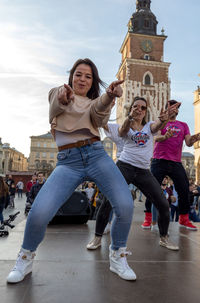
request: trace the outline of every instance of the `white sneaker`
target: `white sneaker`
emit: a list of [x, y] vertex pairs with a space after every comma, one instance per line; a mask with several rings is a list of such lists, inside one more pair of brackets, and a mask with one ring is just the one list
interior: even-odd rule
[[107, 234], [110, 233], [111, 225], [109, 222], [106, 226], [103, 234]]
[[153, 225], [152, 223], [151, 227], [151, 231], [155, 232], [159, 232], [159, 228], [157, 224], [155, 224]]
[[35, 253], [25, 249], [21, 248], [20, 253], [19, 251], [18, 257], [16, 261], [16, 263], [13, 269], [9, 274], [7, 278], [7, 282], [10, 283], [17, 283], [23, 280], [27, 274], [28, 274], [33, 271], [32, 270], [33, 260], [35, 256]]
[[94, 250], [101, 246], [101, 238], [103, 237], [99, 237], [95, 236], [94, 239], [89, 242], [86, 247], [87, 247], [88, 250]]
[[171, 242], [169, 241], [169, 237], [167, 236], [162, 236], [164, 237], [160, 237], [160, 241], [159, 242], [160, 246], [164, 247], [170, 250], [178, 251], [179, 249], [179, 247]]
[[131, 252], [126, 251], [126, 247], [122, 247], [120, 248], [116, 251], [112, 250], [110, 245], [109, 250], [110, 268], [111, 271], [119, 275], [122, 279], [129, 280], [136, 280], [136, 275], [132, 269], [129, 266], [127, 262], [126, 256], [129, 255], [131, 255]]

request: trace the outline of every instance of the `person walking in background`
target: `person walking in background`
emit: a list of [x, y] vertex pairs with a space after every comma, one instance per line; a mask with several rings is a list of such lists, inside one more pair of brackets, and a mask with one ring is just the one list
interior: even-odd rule
[[36, 183], [32, 185], [30, 192], [28, 196], [27, 201], [28, 202], [32, 205], [37, 195], [44, 184], [45, 183], [44, 178], [44, 176], [42, 172], [38, 172], [36, 177], [37, 179]]
[[8, 185], [9, 191], [10, 189], [12, 184], [14, 184], [14, 181], [12, 175], [10, 174], [6, 180], [6, 184]]
[[175, 189], [173, 181], [170, 179], [169, 181], [171, 190], [172, 190], [171, 202], [170, 206], [171, 214], [171, 221], [173, 221], [178, 222], [179, 218], [178, 201], [178, 195]]
[[88, 186], [85, 188], [85, 192], [88, 199], [90, 203], [91, 206], [92, 201], [94, 196], [95, 190], [93, 186], [93, 183], [92, 182], [88, 182]]
[[[156, 142], [154, 147], [154, 151], [153, 158], [151, 164], [151, 171], [154, 176], [158, 181], [160, 185], [165, 175], [167, 175], [173, 180], [175, 188], [178, 194], [179, 218], [179, 225], [190, 230], [197, 230], [197, 227], [190, 222], [189, 217], [189, 211], [190, 207], [189, 202], [189, 184], [187, 176], [184, 168], [181, 162], [181, 158], [183, 142], [184, 140], [187, 146], [191, 146], [200, 139], [200, 133], [192, 136], [191, 137], [188, 125], [184, 122], [176, 120], [176, 118], [179, 112], [180, 103], [175, 100], [170, 100], [167, 105], [167, 107], [172, 106], [176, 104], [178, 105], [174, 114], [170, 119], [170, 120], [160, 132], [156, 138]], [[146, 203], [145, 220], [141, 227], [146, 228], [151, 225], [151, 207], [153, 202], [156, 202], [151, 199], [147, 198]]]
[[10, 203], [9, 207], [12, 208], [16, 207], [15, 206], [14, 200], [15, 198], [16, 188], [14, 183], [13, 182], [9, 190], [10, 199]]
[[8, 186], [4, 181], [3, 177], [1, 175], [0, 177], [0, 222], [3, 223], [4, 219], [3, 215], [3, 211], [6, 205], [8, 196], [9, 196], [8, 187]]
[[132, 220], [133, 210], [132, 198], [127, 184], [119, 170], [113, 161], [106, 153], [100, 140], [100, 136], [98, 128], [106, 125], [110, 116], [112, 99], [116, 97], [121, 97], [123, 92], [120, 85], [124, 81], [116, 81], [111, 83], [104, 94], [100, 98], [100, 85], [104, 85], [98, 74], [98, 71], [95, 65], [91, 60], [86, 58], [77, 60], [70, 71], [68, 86], [67, 84], [52, 89], [49, 93], [49, 101], [50, 105], [49, 118], [56, 143], [58, 147], [57, 165], [39, 192], [35, 200], [27, 219], [23, 243], [17, 259], [16, 264], [6, 279], [8, 283], [16, 283], [22, 281], [26, 275], [32, 271], [33, 260], [37, 247], [43, 240], [48, 222], [52, 219], [58, 210], [72, 194], [79, 184], [87, 180], [92, 180], [107, 197], [114, 209], [115, 215], [111, 231], [111, 244], [109, 256], [110, 262], [110, 270], [126, 280], [136, 280], [136, 276], [134, 272], [128, 265], [126, 258], [127, 254], [126, 245]]
[[189, 183], [189, 200], [190, 204], [189, 217], [191, 221], [196, 222], [200, 222], [200, 218], [198, 214], [196, 212], [196, 204], [194, 200], [195, 197], [199, 197], [200, 195], [200, 193], [198, 192], [197, 188], [193, 182], [193, 181]]
[[32, 179], [31, 180], [27, 182], [26, 189], [28, 194], [30, 192], [31, 188], [35, 183], [36, 185], [37, 179], [37, 175], [33, 174], [35, 175], [32, 175]]
[[24, 185], [24, 184], [21, 179], [17, 184], [16, 186], [18, 194], [18, 198], [22, 197], [20, 198], [22, 198], [23, 191]]
[[198, 191], [199, 195], [197, 195], [194, 197], [194, 201], [196, 206], [196, 208], [198, 212], [198, 216], [200, 217], [200, 198], [199, 200], [200, 192], [200, 185], [199, 182], [196, 186], [196, 190]]

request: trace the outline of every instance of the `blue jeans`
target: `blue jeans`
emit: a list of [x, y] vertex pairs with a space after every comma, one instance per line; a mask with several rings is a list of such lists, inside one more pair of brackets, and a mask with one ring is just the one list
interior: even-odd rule
[[158, 216], [157, 210], [154, 204], [152, 204], [152, 222], [156, 222], [157, 224]]
[[174, 206], [172, 202], [171, 207], [171, 221], [174, 221], [174, 215], [175, 217], [175, 222], [178, 222], [179, 217], [178, 206]]
[[94, 142], [93, 144], [77, 148], [67, 149], [58, 153], [57, 157], [58, 161], [56, 167], [39, 192], [29, 213], [27, 220], [23, 243], [22, 247], [28, 250], [35, 251], [38, 246], [44, 237], [46, 228], [49, 222], [55, 215], [60, 207], [67, 201], [79, 184], [87, 180], [94, 181], [100, 190], [109, 200], [113, 208], [115, 215], [111, 230], [111, 247], [115, 250], [126, 246], [128, 236], [132, 220], [133, 210], [133, 200], [127, 184], [120, 171], [112, 160], [104, 150], [101, 142]]

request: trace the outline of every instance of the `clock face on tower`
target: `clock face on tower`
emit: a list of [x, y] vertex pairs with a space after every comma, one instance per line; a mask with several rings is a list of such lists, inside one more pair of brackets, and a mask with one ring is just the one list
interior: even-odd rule
[[150, 40], [143, 40], [141, 43], [141, 47], [144, 52], [151, 52], [153, 47], [152, 41]]

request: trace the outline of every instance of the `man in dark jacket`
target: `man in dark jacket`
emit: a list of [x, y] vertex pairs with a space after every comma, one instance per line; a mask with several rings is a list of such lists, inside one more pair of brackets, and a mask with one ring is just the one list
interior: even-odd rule
[[27, 202], [31, 204], [33, 204], [34, 201], [37, 195], [44, 183], [44, 176], [42, 172], [39, 172], [37, 175], [37, 181], [31, 188], [30, 193], [27, 199]]

